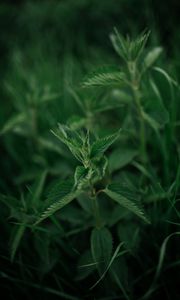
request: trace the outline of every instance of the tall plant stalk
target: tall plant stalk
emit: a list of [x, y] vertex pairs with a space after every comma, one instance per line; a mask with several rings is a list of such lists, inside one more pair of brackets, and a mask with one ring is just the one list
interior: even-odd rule
[[143, 109], [141, 104], [140, 87], [140, 77], [138, 73], [136, 60], [133, 62], [129, 61], [127, 63], [128, 73], [129, 73], [131, 89], [135, 105], [138, 113], [139, 121], [139, 129], [140, 147], [141, 161], [145, 164], [147, 159], [146, 150], [145, 124], [143, 116]]

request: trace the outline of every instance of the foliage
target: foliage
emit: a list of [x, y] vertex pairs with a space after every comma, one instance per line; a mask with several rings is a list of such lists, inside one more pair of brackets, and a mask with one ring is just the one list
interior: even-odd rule
[[[42, 11], [42, 3], [29, 2], [21, 6], [23, 13], [16, 20], [16, 26], [24, 24], [20, 35], [5, 58], [8, 56], [9, 66], [4, 73], [2, 97], [3, 101], [0, 117], [0, 135], [2, 150], [0, 189], [1, 223], [2, 230], [0, 251], [1, 269], [0, 273], [2, 290], [11, 299], [28, 296], [46, 299], [126, 299], [178, 299], [178, 286], [179, 258], [179, 205], [180, 183], [179, 150], [179, 95], [178, 70], [174, 58], [168, 58], [165, 49], [154, 42], [159, 34], [152, 29], [151, 33], [146, 30], [139, 34], [123, 35], [124, 29], [120, 19], [116, 24], [119, 29], [122, 25], [122, 33], [117, 29], [112, 30], [114, 17], [118, 6], [116, 1], [100, 3], [93, 1], [68, 1], [55, 2], [54, 7], [46, 0]], [[107, 47], [103, 30], [90, 34], [86, 26], [82, 26], [79, 36], [72, 34], [71, 30], [79, 27], [77, 20], [83, 11], [88, 19], [94, 15], [95, 23], [108, 12], [112, 33]], [[51, 23], [55, 31], [41, 37], [42, 30], [46, 30]], [[138, 31], [129, 24], [129, 33]], [[86, 40], [86, 32], [89, 40], [90, 47]], [[122, 0], [122, 8], [127, 3]], [[87, 22], [85, 17], [80, 23]]]

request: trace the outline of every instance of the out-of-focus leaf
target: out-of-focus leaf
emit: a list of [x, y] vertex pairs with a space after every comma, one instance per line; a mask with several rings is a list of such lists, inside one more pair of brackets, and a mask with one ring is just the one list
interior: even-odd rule
[[94, 228], [91, 235], [91, 251], [94, 262], [97, 263], [97, 267], [100, 274], [105, 270], [110, 260], [112, 251], [112, 237], [110, 231], [106, 228]]
[[84, 279], [90, 275], [90, 274], [96, 270], [96, 264], [93, 259], [92, 256], [91, 251], [89, 250], [87, 250], [84, 254], [83, 253], [78, 261], [77, 269], [77, 273], [76, 280], [80, 280]]
[[18, 125], [22, 124], [25, 120], [26, 122], [27, 117], [25, 113], [21, 113], [16, 115], [15, 116], [10, 118], [4, 125], [0, 133], [3, 134], [4, 134], [10, 131], [14, 131]]
[[120, 222], [117, 229], [118, 229], [118, 235], [120, 239], [120, 241], [124, 242], [124, 244], [129, 250], [133, 250], [132, 251], [137, 249], [139, 244], [140, 238], [140, 230], [136, 223], [133, 222], [129, 220], [128, 221]]
[[20, 224], [22, 225], [17, 225], [14, 232], [13, 231], [13, 236], [10, 247], [11, 249], [11, 261], [13, 261], [18, 248], [25, 231], [26, 227], [26, 225], [24, 224]]
[[145, 68], [148, 68], [152, 66], [158, 58], [162, 52], [164, 50], [160, 47], [155, 47], [155, 48], [148, 52], [144, 59]]
[[109, 159], [109, 168], [110, 172], [116, 171], [117, 170], [125, 166], [131, 162], [138, 153], [137, 150], [132, 149], [132, 148], [127, 147], [123, 147], [115, 150], [110, 154]]

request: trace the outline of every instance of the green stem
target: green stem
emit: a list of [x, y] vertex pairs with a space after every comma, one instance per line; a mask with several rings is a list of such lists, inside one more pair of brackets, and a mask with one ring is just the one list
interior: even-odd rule
[[140, 137], [140, 148], [141, 158], [143, 163], [146, 163], [147, 158], [146, 155], [146, 146], [145, 129], [145, 125], [143, 116], [143, 112], [140, 101], [139, 93], [138, 88], [133, 86], [133, 92], [134, 98], [138, 112], [139, 116], [140, 127], [139, 131]]
[[145, 125], [143, 115], [143, 110], [141, 104], [139, 91], [140, 89], [140, 77], [137, 71], [136, 61], [132, 62], [128, 62], [127, 65], [130, 78], [132, 91], [136, 107], [138, 112], [140, 125], [139, 131], [140, 137], [140, 147], [141, 159], [143, 163], [146, 163], [147, 158], [146, 155], [146, 146], [145, 129]]
[[101, 227], [102, 223], [99, 210], [99, 207], [96, 195], [95, 195], [91, 198], [93, 202], [93, 210], [94, 214], [95, 222], [96, 227], [99, 228]]
[[97, 199], [97, 195], [92, 182], [91, 181], [90, 179], [89, 184], [91, 192], [91, 197], [93, 210], [95, 221], [95, 226], [98, 228], [100, 228], [102, 224], [102, 222], [100, 214], [99, 207]]

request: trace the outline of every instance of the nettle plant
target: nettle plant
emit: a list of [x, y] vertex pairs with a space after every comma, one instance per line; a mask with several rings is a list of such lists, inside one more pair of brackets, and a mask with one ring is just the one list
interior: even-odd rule
[[[87, 130], [87, 132], [79, 131], [81, 132], [75, 131], [66, 126], [59, 124], [59, 127], [56, 131], [52, 131], [54, 135], [58, 137], [69, 149], [75, 157], [82, 165], [77, 166], [75, 171], [74, 176], [71, 180], [60, 183], [51, 190], [49, 199], [51, 198], [53, 202], [46, 209], [40, 216], [40, 217], [36, 222], [36, 224], [48, 217], [58, 210], [72, 201], [72, 200], [85, 193], [92, 200], [96, 223], [96, 227], [99, 228], [104, 225], [100, 217], [100, 213], [98, 207], [98, 196], [100, 193], [104, 193], [124, 207], [137, 215], [145, 221], [148, 222], [144, 212], [137, 200], [130, 194], [126, 197], [126, 186], [120, 184], [115, 184], [113, 183], [100, 189], [96, 187], [98, 184], [103, 187], [103, 183], [110, 181], [110, 178], [106, 178], [106, 173], [108, 165], [108, 160], [105, 154], [106, 150], [117, 140], [120, 134], [120, 130], [113, 134], [97, 139], [93, 138]], [[56, 195], [59, 200], [54, 202]]]
[[[158, 134], [158, 128], [164, 125], [168, 120], [168, 114], [160, 101], [159, 104], [160, 117], [154, 118], [146, 112], [141, 101], [143, 96], [142, 85], [143, 76], [152, 65], [158, 57], [162, 50], [161, 48], [156, 48], [149, 52], [145, 56], [144, 49], [150, 32], [141, 34], [136, 40], [125, 39], [116, 31], [111, 37], [112, 43], [116, 51], [123, 60], [122, 72], [118, 67], [114, 70], [98, 71], [87, 77], [83, 84], [83, 88], [107, 87], [116, 88], [116, 98], [124, 99], [134, 111], [135, 117], [135, 126], [139, 149], [123, 153], [119, 157], [116, 152], [110, 158], [110, 169], [108, 156], [105, 155], [113, 145], [118, 145], [123, 129], [106, 136], [98, 137], [97, 131], [94, 135], [92, 124], [89, 128], [89, 113], [86, 116], [88, 120], [87, 124], [83, 122], [79, 122], [77, 126], [65, 125], [59, 124], [58, 129], [51, 131], [60, 141], [66, 145], [80, 164], [76, 169], [72, 178], [58, 183], [51, 189], [35, 222], [35, 225], [50, 217], [75, 199], [77, 199], [82, 208], [94, 215], [94, 220], [91, 225], [93, 227], [90, 240], [91, 246], [91, 257], [90, 261], [91, 269], [88, 273], [97, 269], [100, 275], [100, 279], [95, 284], [99, 283], [110, 268], [116, 258], [126, 250], [121, 250], [123, 242], [118, 245], [113, 255], [112, 244], [113, 239], [110, 231], [108, 228], [110, 224], [114, 224], [121, 218], [127, 220], [132, 218], [129, 215], [133, 214], [144, 222], [151, 223], [143, 208], [143, 203], [144, 191], [142, 186], [136, 187], [131, 180], [122, 178], [116, 179], [113, 174], [118, 168], [118, 164], [122, 167], [132, 161], [135, 157], [139, 155], [139, 159], [133, 164], [136, 168], [145, 173], [143, 165], [147, 165], [147, 157], [145, 123], [149, 124]], [[113, 210], [110, 222], [102, 216], [101, 207], [104, 198], [108, 199], [119, 204], [119, 209], [115, 208], [117, 215]], [[133, 223], [131, 237], [136, 240], [137, 231]], [[103, 109], [105, 110], [113, 107], [110, 102], [105, 104]], [[141, 185], [147, 180], [143, 174], [140, 179]], [[155, 85], [152, 81], [152, 85], [155, 91], [156, 89]], [[120, 160], [124, 158], [124, 163]], [[79, 103], [82, 107], [83, 102]]]
[[[116, 31], [111, 36], [112, 45], [122, 60], [121, 69], [117, 66], [104, 68], [89, 75], [83, 83], [80, 92], [75, 91], [68, 87], [69, 91], [76, 101], [84, 115], [78, 118], [73, 118], [67, 125], [59, 124], [57, 129], [51, 131], [56, 138], [68, 148], [76, 160], [75, 164], [80, 163], [74, 170], [74, 174], [70, 178], [61, 181], [60, 179], [48, 189], [46, 200], [42, 201], [44, 196], [45, 184], [47, 179], [48, 169], [44, 170], [28, 196], [28, 206], [22, 198], [23, 208], [23, 223], [22, 216], [16, 209], [15, 217], [21, 225], [14, 237], [12, 249], [12, 259], [15, 254], [27, 226], [36, 230], [42, 230], [42, 221], [59, 225], [56, 219], [72, 222], [73, 232], [61, 233], [63, 237], [79, 234], [85, 231], [90, 232], [90, 247], [84, 251], [79, 260], [77, 280], [84, 279], [97, 270], [100, 277], [92, 287], [93, 289], [108, 273], [113, 279], [121, 290], [125, 298], [129, 300], [127, 282], [124, 284], [125, 275], [118, 273], [126, 270], [126, 264], [122, 257], [127, 253], [132, 253], [139, 243], [140, 223], [143, 227], [151, 223], [146, 209], [151, 212], [151, 205], [157, 199], [163, 199], [171, 196], [174, 186], [165, 191], [159, 182], [156, 170], [153, 166], [148, 151], [148, 137], [155, 136], [159, 144], [159, 150], [162, 155], [164, 169], [162, 173], [162, 183], [168, 184], [170, 176], [167, 160], [167, 153], [164, 145], [161, 141], [160, 130], [171, 120], [175, 118], [173, 107], [169, 114], [164, 105], [158, 88], [149, 71], [152, 66], [154, 71], [166, 79], [171, 91], [176, 84], [164, 70], [153, 65], [163, 50], [159, 46], [147, 52], [145, 46], [150, 32], [144, 32], [135, 39], [125, 38]], [[125, 116], [121, 116], [121, 121], [116, 117], [115, 125], [111, 126], [111, 113], [117, 110], [121, 113], [121, 109], [127, 106]], [[92, 89], [96, 97], [89, 101], [89, 93]], [[118, 233], [114, 234], [113, 225], [117, 225]], [[68, 204], [75, 200], [74, 207]], [[102, 119], [99, 114], [107, 113]], [[169, 125], [169, 130], [174, 132]], [[123, 276], [123, 284], [120, 280]], [[121, 146], [124, 142], [126, 146]], [[104, 124], [104, 128], [100, 127]]]
[[[76, 168], [73, 180], [63, 182], [52, 189], [52, 194], [48, 197], [53, 202], [40, 215], [36, 223], [37, 224], [43, 220], [50, 216], [58, 210], [66, 205], [83, 193], [92, 199], [96, 221], [97, 228], [104, 226], [103, 222], [100, 218], [100, 213], [98, 207], [98, 196], [103, 193], [139, 217], [144, 221], [150, 223], [144, 212], [136, 192], [133, 196], [133, 191], [129, 190], [126, 184], [119, 182], [117, 183], [113, 182], [111, 174], [108, 171], [108, 159], [105, 155], [105, 153], [113, 143], [117, 143], [122, 131], [120, 130], [108, 136], [98, 138], [97, 133], [93, 134], [93, 128], [79, 128], [83, 125], [76, 126], [78, 129], [74, 129], [75, 126], [69, 126], [59, 124], [58, 129], [51, 132], [66, 145], [75, 157], [82, 164]], [[145, 122], [148, 123], [156, 130], [168, 120], [168, 113], [160, 102], [161, 112], [161, 125], [157, 120], [146, 113], [141, 102], [142, 94], [141, 85], [143, 74], [151, 67], [158, 57], [162, 50], [160, 47], [154, 49], [145, 55], [144, 50], [149, 34], [149, 32], [142, 33], [139, 37], [134, 40], [121, 36], [115, 29], [115, 33], [111, 37], [112, 43], [116, 51], [124, 61], [123, 72], [118, 69], [114, 71], [98, 71], [89, 76], [83, 84], [83, 88], [95, 87], [102, 86], [117, 87], [123, 91], [116, 90], [117, 96], [124, 97], [124, 101], [128, 100], [132, 102], [132, 107], [135, 106], [137, 116], [139, 124], [137, 128], [139, 139], [139, 160], [145, 164], [147, 160]], [[137, 152], [129, 152], [126, 157], [127, 163], [133, 159]], [[109, 181], [110, 185], [106, 185]]]

